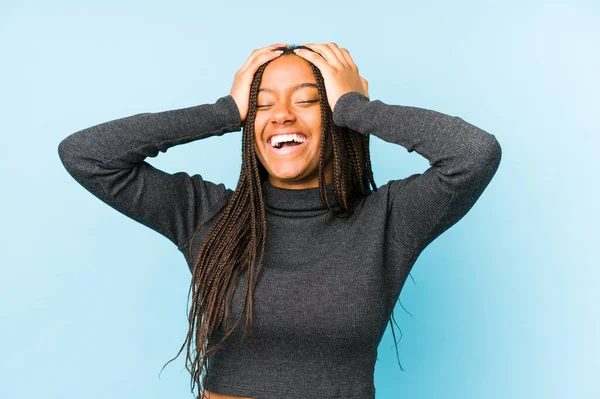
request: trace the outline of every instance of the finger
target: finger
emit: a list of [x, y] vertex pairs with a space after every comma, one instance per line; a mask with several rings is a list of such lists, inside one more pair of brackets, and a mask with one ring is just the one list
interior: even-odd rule
[[366, 97], [369, 97], [368, 88], [368, 83], [363, 77], [359, 75], [361, 82], [362, 85], [366, 95]]
[[318, 53], [330, 64], [339, 68], [340, 66], [344, 65], [342, 61], [338, 57], [335, 52], [332, 51], [331, 47], [327, 44], [309, 44], [304, 46], [311, 48]]
[[308, 48], [312, 49], [318, 53], [330, 64], [334, 66], [339, 68], [339, 67], [344, 65], [341, 60], [339, 60], [337, 56], [328, 45], [324, 44], [305, 44], [304, 46], [308, 47]]
[[333, 42], [326, 44], [335, 55], [338, 60], [339, 60], [340, 64], [346, 67], [350, 67], [351, 66], [347, 61], [343, 53], [337, 44]]
[[289, 46], [285, 43], [278, 43], [256, 49], [252, 52], [249, 58], [253, 58], [261, 54], [270, 52], [279, 47], [287, 47]]
[[253, 51], [244, 64], [242, 68], [245, 69], [249, 67], [258, 57], [265, 54], [269, 55], [268, 59], [280, 54], [274, 52], [273, 49], [284, 46], [288, 47], [287, 43], [277, 43], [271, 45], [256, 49]]
[[294, 53], [312, 63], [320, 69], [321, 73], [326, 67], [331, 67], [325, 59], [318, 53], [305, 49], [293, 49]]
[[341, 50], [342, 55], [343, 53], [344, 58], [349, 66], [353, 68], [358, 72], [358, 68], [356, 64], [354, 62], [347, 49], [343, 48]]
[[263, 47], [255, 50], [255, 51], [259, 51], [259, 52], [271, 50], [278, 47], [288, 47], [288, 44], [286, 43], [276, 43], [268, 46]]
[[262, 65], [269, 61], [279, 57], [283, 52], [271, 51], [272, 52], [260, 54], [255, 57], [250, 59], [248, 64], [245, 64], [240, 70], [241, 74], [245, 74], [248, 72], [254, 74], [260, 67]]
[[243, 72], [249, 70], [255, 72], [262, 65], [268, 61], [276, 58], [283, 54], [281, 50], [277, 51], [267, 50], [266, 52], [260, 53], [254, 56], [249, 58], [242, 68]]
[[275, 49], [276, 48], [284, 47], [288, 47], [290, 46], [286, 43], [279, 43], [264, 47], [264, 49], [271, 50]]

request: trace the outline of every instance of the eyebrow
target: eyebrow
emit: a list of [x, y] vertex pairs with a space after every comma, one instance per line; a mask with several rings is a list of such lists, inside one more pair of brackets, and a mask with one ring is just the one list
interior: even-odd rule
[[[292, 92], [293, 91], [296, 91], [302, 88], [309, 87], [318, 88], [317, 84], [313, 83], [300, 83], [302, 84], [295, 85], [291, 87]], [[257, 91], [259, 92], [263, 91], [272, 93], [273, 91], [272, 89], [266, 88], [262, 88]]]

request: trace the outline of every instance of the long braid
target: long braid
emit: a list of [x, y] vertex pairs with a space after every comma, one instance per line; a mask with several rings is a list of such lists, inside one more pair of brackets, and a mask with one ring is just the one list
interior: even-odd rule
[[323, 204], [327, 207], [330, 212], [333, 212], [327, 195], [325, 173], [326, 156], [329, 140], [332, 140], [332, 135], [329, 123], [332, 117], [330, 108], [327, 102], [327, 96], [323, 77], [318, 69], [314, 64], [310, 63], [311, 69], [312, 69], [316, 79], [320, 102], [321, 120], [321, 130], [322, 130], [320, 147], [319, 160], [318, 181], [320, 198]]
[[339, 134], [330, 117], [329, 124], [333, 140], [334, 149], [333, 154], [333, 160], [334, 166], [333, 170], [334, 176], [334, 191], [336, 198], [340, 203], [342, 209], [347, 210], [348, 206], [348, 186], [349, 184], [347, 166], [347, 154], [345, 148], [345, 138], [340, 134]]
[[[199, 398], [204, 396], [209, 359], [237, 327], [242, 317], [242, 311], [233, 327], [229, 329], [230, 314], [234, 294], [243, 273], [249, 274], [242, 298], [241, 309], [247, 311], [244, 335], [252, 328], [252, 312], [254, 291], [262, 265], [266, 243], [267, 227], [262, 185], [269, 174], [257, 158], [255, 148], [254, 125], [257, 107], [258, 90], [267, 62], [257, 70], [250, 88], [248, 115], [243, 127], [242, 148], [242, 165], [237, 186], [230, 198], [197, 227], [193, 239], [207, 223], [215, 220], [214, 224], [205, 235], [194, 259], [188, 301], [193, 303], [188, 312], [189, 329], [185, 340], [177, 355], [163, 366], [175, 360], [187, 345], [185, 368], [191, 373], [191, 390], [199, 386]], [[320, 97], [322, 135], [320, 145], [318, 182], [321, 201], [331, 213], [338, 217], [346, 217], [351, 215], [355, 206], [372, 191], [377, 190], [373, 177], [369, 155], [369, 136], [334, 125], [331, 108], [328, 103], [323, 76], [314, 64], [309, 63], [315, 76]], [[334, 194], [340, 210], [332, 209], [328, 196], [325, 177], [326, 151], [330, 139], [333, 146], [333, 174]], [[224, 337], [217, 343], [210, 346], [211, 339], [219, 327], [223, 327]], [[295, 55], [292, 49], [301, 48], [312, 50], [302, 46], [280, 47], [285, 52], [280, 56]], [[256, 350], [261, 351], [255, 341]]]

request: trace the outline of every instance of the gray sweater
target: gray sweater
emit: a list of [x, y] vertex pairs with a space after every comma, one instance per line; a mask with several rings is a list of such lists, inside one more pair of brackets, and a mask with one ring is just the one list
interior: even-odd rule
[[[407, 276], [419, 255], [433, 240], [457, 222], [471, 209], [495, 174], [501, 160], [501, 148], [495, 137], [460, 118], [421, 108], [386, 104], [378, 100], [371, 101], [357, 91], [340, 96], [333, 113], [334, 123], [400, 145], [425, 157], [431, 166], [423, 173], [389, 181], [362, 201], [350, 218], [335, 218], [320, 201], [318, 188], [291, 190], [274, 187], [267, 182], [263, 185], [267, 222], [266, 250], [254, 297], [253, 329], [261, 354], [256, 353], [250, 335], [240, 342], [245, 323], [242, 319], [223, 347], [209, 360], [206, 389], [213, 392], [257, 398], [375, 398], [374, 372], [378, 346]], [[184, 256], [189, 268], [209, 225], [192, 240], [195, 228], [231, 197], [233, 191], [223, 185], [204, 180], [201, 175], [182, 172], [169, 174], [144, 161], [174, 146], [209, 137], [241, 130], [239, 110], [229, 94], [213, 103], [157, 113], [142, 113], [84, 129], [65, 138], [58, 146], [59, 156], [70, 175], [94, 195], [116, 210], [158, 232], [174, 243]], [[233, 326], [241, 311], [241, 301], [247, 278], [244, 274], [236, 291], [229, 325]], [[218, 342], [223, 335], [221, 329], [212, 342]], [[333, 199], [333, 187], [330, 183], [328, 189]]]

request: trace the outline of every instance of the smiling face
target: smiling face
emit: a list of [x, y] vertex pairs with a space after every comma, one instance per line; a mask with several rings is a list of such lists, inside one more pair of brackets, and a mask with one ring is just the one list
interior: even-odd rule
[[[318, 171], [321, 135], [321, 110], [315, 76], [308, 62], [297, 55], [285, 55], [271, 61], [264, 70], [258, 92], [258, 105], [254, 127], [255, 133], [255, 147], [257, 156], [269, 175], [269, 181], [272, 186], [289, 189], [298, 189], [318, 187]], [[327, 184], [333, 182], [332, 159], [332, 145], [329, 139], [326, 155], [325, 179]]]

